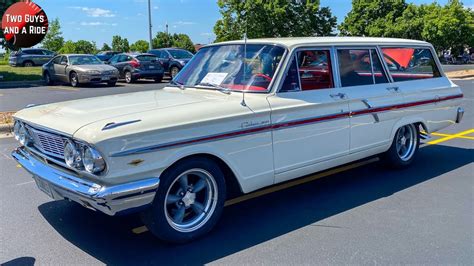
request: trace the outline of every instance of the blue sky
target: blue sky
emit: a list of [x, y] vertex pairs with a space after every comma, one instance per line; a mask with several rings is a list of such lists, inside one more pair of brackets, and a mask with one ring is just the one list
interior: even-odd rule
[[[80, 39], [95, 41], [100, 48], [104, 42], [110, 44], [112, 36], [117, 34], [127, 38], [131, 43], [141, 39], [148, 39], [148, 31], [147, 0], [35, 0], [33, 1], [43, 8], [50, 19], [59, 18], [65, 39], [76, 41]], [[164, 31], [166, 22], [168, 22], [170, 33], [187, 33], [195, 43], [207, 43], [214, 39], [213, 28], [215, 21], [221, 17], [215, 0], [152, 0], [152, 10], [153, 32]], [[334, 15], [338, 16], [338, 22], [342, 21], [351, 8], [351, 0], [321, 0], [321, 5], [330, 7]], [[434, 2], [431, 0], [406, 0], [417, 4]], [[441, 4], [445, 4], [448, 0], [437, 0]]]

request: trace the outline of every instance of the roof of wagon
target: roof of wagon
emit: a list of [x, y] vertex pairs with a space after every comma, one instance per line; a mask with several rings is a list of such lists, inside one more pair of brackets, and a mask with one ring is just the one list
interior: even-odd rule
[[[277, 44], [289, 47], [304, 45], [354, 45], [368, 44], [375, 45], [429, 45], [429, 43], [422, 41], [406, 39], [390, 38], [359, 37], [293, 37], [289, 38], [273, 38], [251, 39], [247, 40], [247, 44], [259, 44], [263, 43], [268, 44]], [[235, 40], [237, 41], [232, 41], [217, 43], [214, 45], [225, 44], [240, 44], [245, 42], [242, 40]]]

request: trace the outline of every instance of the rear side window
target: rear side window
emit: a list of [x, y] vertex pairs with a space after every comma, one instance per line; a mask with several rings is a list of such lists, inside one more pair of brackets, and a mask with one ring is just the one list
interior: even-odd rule
[[392, 48], [382, 48], [383, 55], [389, 71], [394, 81], [402, 81], [440, 77], [441, 75], [430, 50], [426, 48], [400, 48], [394, 47]]
[[135, 57], [140, 61], [145, 61], [147, 62], [152, 61], [156, 61], [157, 59], [157, 57], [152, 55], [142, 55]]
[[331, 67], [330, 52], [329, 50], [307, 50], [305, 51], [301, 51], [297, 53], [298, 62], [301, 85], [303, 91], [308, 90], [314, 90], [321, 89], [334, 88], [333, 78], [332, 73]]
[[380, 60], [376, 53], [375, 49], [338, 49], [338, 55], [339, 71], [342, 87], [365, 85], [371, 85], [381, 83], [387, 83], [388, 80], [381, 66]]

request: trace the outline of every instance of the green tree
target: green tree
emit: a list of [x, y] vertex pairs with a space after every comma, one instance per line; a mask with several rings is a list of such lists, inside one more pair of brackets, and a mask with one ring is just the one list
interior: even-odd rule
[[70, 40], [69, 40], [65, 42], [63, 46], [59, 51], [59, 53], [66, 54], [72, 53], [76, 53], [76, 47], [74, 42]]
[[115, 35], [112, 39], [112, 48], [114, 51], [121, 52], [127, 52], [131, 49], [130, 48], [129, 42], [127, 38], [122, 38], [121, 36]]
[[194, 53], [195, 51], [194, 45], [192, 41], [188, 35], [180, 33], [181, 34], [174, 34], [173, 37], [173, 47], [175, 47], [188, 50], [189, 51]]
[[109, 51], [113, 49], [106, 43], [104, 43], [101, 49], [101, 51]]
[[49, 23], [49, 27], [48, 32], [45, 37], [41, 43], [42, 47], [49, 50], [54, 51], [56, 52], [60, 50], [64, 43], [64, 39], [62, 36], [62, 34], [59, 19], [56, 18]]
[[152, 39], [153, 48], [161, 48], [174, 47], [178, 48], [185, 49], [191, 52], [195, 52], [194, 44], [190, 38], [187, 34], [180, 33], [171, 35], [165, 32], [157, 32], [156, 36]]
[[304, 1], [294, 0], [276, 0], [272, 1], [260, 0], [219, 0], [218, 4], [222, 18], [217, 21], [214, 27], [214, 31], [216, 35], [216, 41], [221, 41], [241, 39], [246, 31], [248, 38], [275, 37], [314, 36], [332, 35], [333, 31], [336, 26], [336, 17], [333, 16], [329, 8], [320, 8], [320, 0], [308, 0]]
[[388, 37], [386, 33], [391, 31], [386, 29], [392, 25], [394, 25], [396, 19], [401, 16], [404, 11], [407, 7], [405, 0], [352, 0], [352, 10], [347, 15], [339, 27], [339, 29], [342, 35], [355, 36], [383, 36]]
[[172, 35], [165, 32], [157, 32], [156, 36], [152, 39], [152, 44], [153, 48], [165, 48], [173, 46], [173, 40]]
[[139, 52], [143, 52], [143, 53], [148, 51], [149, 47], [149, 43], [147, 41], [143, 40], [138, 40], [130, 46], [130, 50], [133, 51]]
[[65, 42], [63, 46], [60, 50], [59, 52], [61, 53], [65, 53], [86, 54], [95, 54], [97, 51], [97, 49], [94, 42], [90, 42], [85, 40], [80, 40], [76, 42], [70, 41], [70, 40]]

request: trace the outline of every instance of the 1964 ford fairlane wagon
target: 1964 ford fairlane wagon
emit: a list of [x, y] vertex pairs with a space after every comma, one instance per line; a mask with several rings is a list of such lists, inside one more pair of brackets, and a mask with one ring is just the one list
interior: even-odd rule
[[444, 75], [431, 45], [425, 42], [399, 39], [330, 37], [321, 38], [263, 39], [212, 44], [201, 49], [168, 86], [161, 90], [115, 95], [30, 107], [15, 113], [14, 133], [21, 146], [13, 152], [13, 157], [33, 175], [39, 188], [54, 199], [67, 199], [109, 215], [140, 210], [146, 226], [159, 238], [173, 242], [189, 241], [210, 231], [221, 215], [225, 201], [233, 191], [244, 193], [377, 154], [393, 167], [406, 167], [414, 161], [422, 134], [439, 130], [461, 120], [464, 111], [460, 107], [462, 91]]

